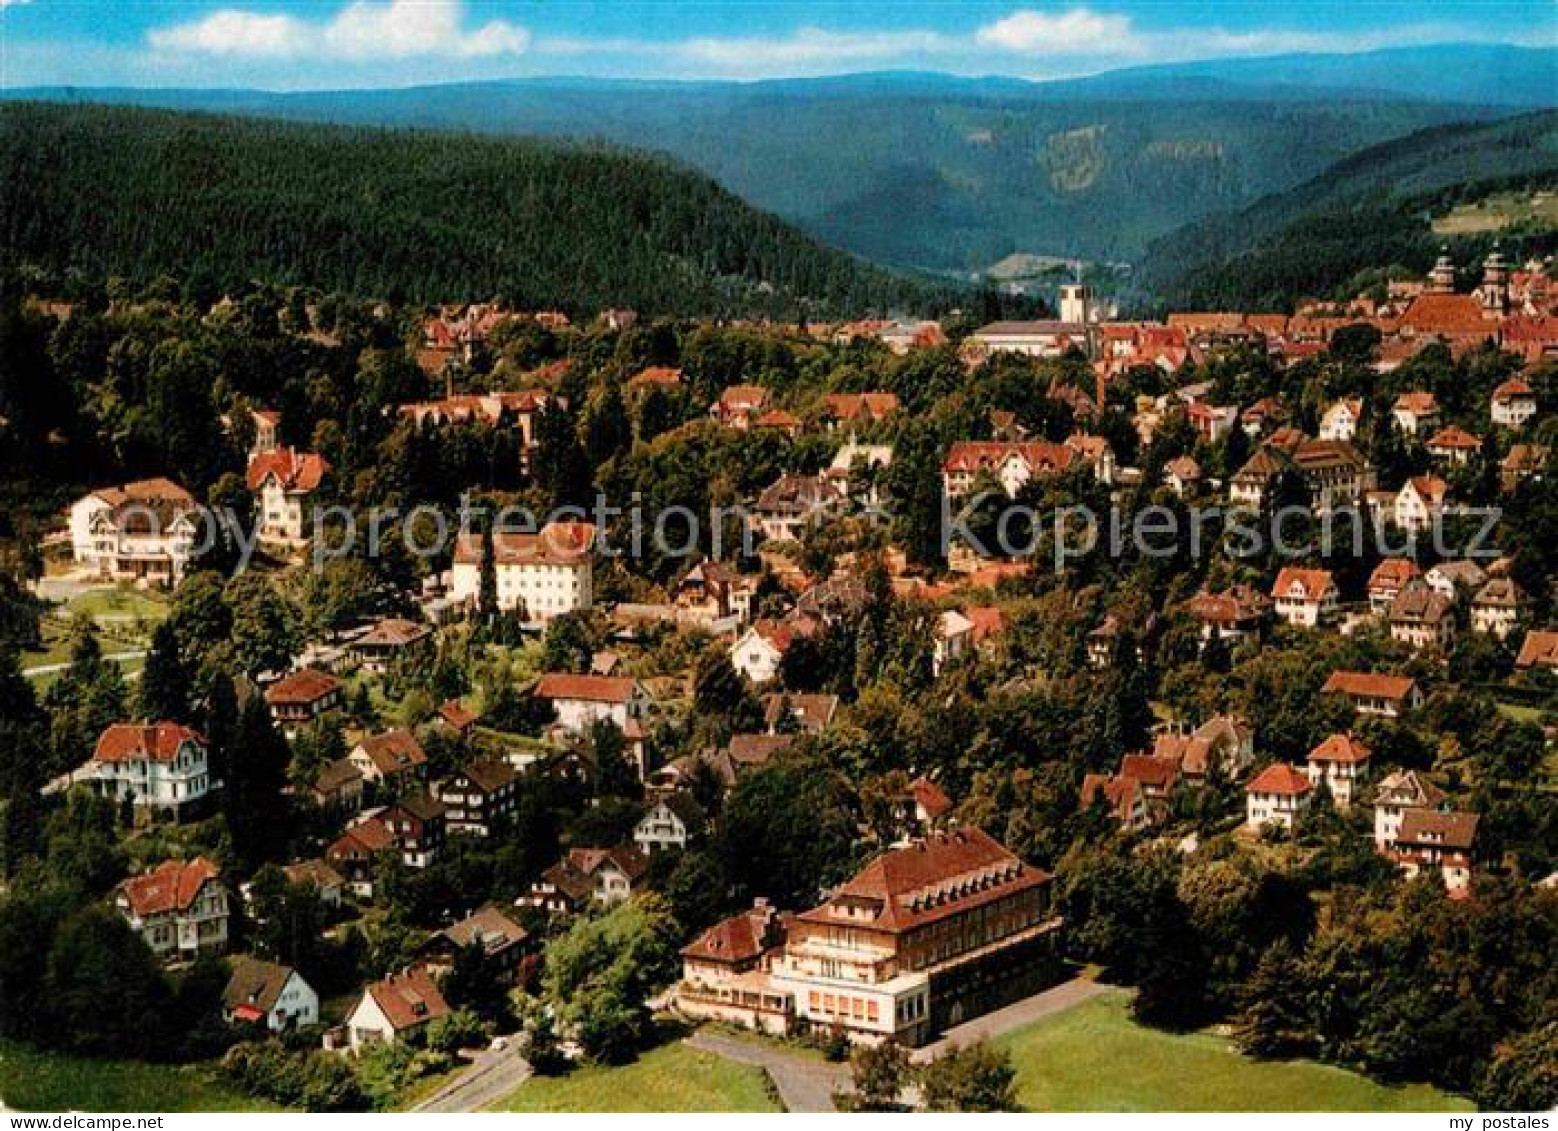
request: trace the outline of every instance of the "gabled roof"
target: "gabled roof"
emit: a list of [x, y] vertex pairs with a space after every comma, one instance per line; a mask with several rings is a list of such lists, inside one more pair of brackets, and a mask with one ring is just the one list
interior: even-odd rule
[[523, 942], [529, 933], [492, 904], [486, 904], [470, 915], [439, 932], [440, 936], [457, 947], [465, 947], [474, 942], [480, 943], [487, 954], [499, 953]]
[[119, 887], [119, 892], [131, 911], [139, 918], [174, 911], [188, 911], [207, 882], [219, 880], [219, 873], [215, 865], [205, 857], [196, 857], [188, 861], [167, 860], [151, 870], [123, 881]]
[[1303, 772], [1288, 764], [1278, 762], [1269, 766], [1249, 782], [1246, 786], [1246, 792], [1250, 794], [1271, 794], [1285, 796], [1301, 796], [1307, 794], [1312, 788], [1309, 778]]
[[479, 790], [483, 793], [493, 793], [517, 780], [518, 774], [507, 762], [490, 759], [479, 759], [468, 764], [453, 776], [463, 776]]
[[689, 959], [737, 964], [755, 961], [781, 940], [783, 923], [780, 915], [763, 900], [752, 908], [729, 917], [709, 928], [681, 950], [682, 957]]
[[381, 620], [352, 642], [354, 646], [403, 647], [429, 637], [434, 630], [429, 625], [400, 618], [390, 617]]
[[1448, 497], [1449, 484], [1442, 479], [1431, 475], [1410, 477], [1402, 489], [1403, 493], [1410, 489], [1429, 505], [1439, 505]]
[[[493, 534], [493, 557], [495, 565], [571, 565], [588, 559], [596, 543], [597, 527], [588, 522], [552, 521], [536, 532], [500, 531]], [[480, 564], [483, 554], [481, 537], [475, 533], [458, 538], [453, 559], [458, 564]]]
[[1384, 591], [1397, 592], [1410, 581], [1420, 576], [1422, 572], [1414, 561], [1400, 557], [1390, 557], [1382, 560], [1371, 573], [1367, 586], [1369, 592]]
[[1406, 700], [1416, 687], [1416, 682], [1411, 677], [1347, 671], [1335, 671], [1329, 676], [1320, 692], [1402, 701]]
[[247, 483], [251, 491], [259, 489], [269, 479], [274, 477], [287, 493], [307, 493], [316, 489], [330, 469], [329, 463], [316, 453], [300, 453], [291, 448], [278, 448], [256, 455], [250, 462], [247, 471]]
[[419, 1026], [450, 1013], [450, 1008], [425, 967], [414, 967], [398, 975], [393, 975], [365, 987], [365, 995], [373, 1000], [394, 1030], [398, 1032]]
[[1335, 585], [1332, 573], [1328, 570], [1286, 567], [1279, 572], [1271, 594], [1273, 598], [1290, 598], [1296, 589], [1300, 597], [1306, 601], [1320, 601], [1329, 592], [1334, 592]]
[[1517, 668], [1545, 667], [1558, 669], [1558, 631], [1546, 630], [1531, 630], [1526, 635], [1515, 662]]
[[1412, 299], [1398, 321], [1401, 326], [1408, 327], [1420, 333], [1435, 333], [1455, 335], [1479, 334], [1491, 335], [1496, 324], [1485, 318], [1481, 306], [1473, 295], [1465, 294], [1424, 292]]
[[100, 736], [93, 757], [96, 762], [115, 763], [133, 761], [146, 761], [164, 764], [175, 761], [182, 744], [189, 742], [204, 747], [204, 739], [191, 728], [170, 722], [161, 722], [147, 725], [123, 723], [110, 725]]
[[1474, 452], [1481, 450], [1482, 440], [1458, 426], [1450, 425], [1439, 430], [1426, 441], [1426, 448]]
[[1392, 624], [1414, 624], [1437, 625], [1443, 622], [1453, 614], [1454, 603], [1442, 594], [1427, 588], [1409, 588], [1400, 592], [1391, 604], [1388, 617]]
[[1332, 734], [1310, 752], [1307, 761], [1318, 763], [1331, 763], [1357, 765], [1369, 760], [1372, 755], [1371, 749], [1359, 739], [1349, 732], [1344, 734]]
[[1492, 402], [1502, 404], [1519, 399], [1523, 400], [1534, 398], [1534, 390], [1528, 382], [1519, 377], [1512, 377], [1496, 387], [1492, 394]]
[[285, 705], [308, 705], [321, 699], [341, 689], [341, 681], [329, 673], [313, 668], [305, 668], [286, 676], [269, 687], [265, 693], [266, 702], [272, 706]]
[[1159, 757], [1152, 755], [1133, 754], [1122, 757], [1120, 776], [1134, 779], [1143, 785], [1164, 791], [1172, 789], [1178, 773], [1178, 761], [1170, 757]]
[[1439, 413], [1439, 405], [1433, 392], [1413, 391], [1400, 394], [1392, 405], [1394, 410], [1408, 413], [1416, 416], [1433, 415]]
[[387, 824], [376, 815], [347, 828], [329, 847], [326, 854], [328, 859], [350, 858], [358, 855], [370, 857], [394, 844], [396, 839]]
[[1385, 803], [1411, 808], [1432, 808], [1442, 804], [1446, 797], [1444, 792], [1415, 770], [1395, 771], [1383, 779], [1376, 788], [1376, 804]]
[[953, 809], [953, 801], [940, 786], [921, 775], [909, 784], [908, 793], [919, 807], [933, 820], [938, 819]]
[[952, 444], [942, 468], [948, 472], [977, 473], [981, 471], [996, 471], [1010, 460], [1014, 459], [1026, 466], [1031, 473], [1064, 471], [1069, 465], [1076, 453], [1065, 445], [1044, 441], [960, 441]]
[[580, 847], [569, 849], [566, 859], [568, 864], [582, 874], [591, 877], [609, 864], [632, 881], [636, 881], [648, 872], [649, 858], [636, 847], [629, 845], [619, 845], [606, 848]]
[[537, 697], [552, 700], [570, 700], [618, 704], [624, 704], [630, 701], [639, 687], [638, 681], [631, 677], [580, 675], [568, 673], [546, 673], [537, 681], [534, 692]]
[[1436, 809], [1414, 808], [1405, 811], [1394, 842], [1398, 845], [1423, 845], [1468, 850], [1473, 846], [1479, 822], [1479, 814], [1463, 812], [1444, 812]]
[[[800, 919], [817, 923], [849, 922], [853, 926], [899, 931], [933, 922], [1004, 898], [1012, 894], [1048, 883], [1051, 875], [1025, 864], [977, 826], [965, 826], [890, 850], [875, 859], [845, 884], [823, 905], [801, 914]], [[854, 915], [856, 909], [866, 913], [865, 920]]]
[[230, 1013], [245, 1006], [263, 1016], [271, 1013], [288, 981], [296, 972], [292, 967], [273, 963], [242, 954], [233, 960], [232, 972], [222, 995], [223, 1008]]
[[1512, 609], [1518, 609], [1525, 604], [1525, 596], [1513, 579], [1506, 577], [1492, 577], [1478, 590], [1473, 599], [1473, 606]]
[[396, 728], [361, 740], [354, 749], [362, 751], [381, 775], [390, 776], [413, 769], [426, 763], [426, 755], [414, 735], [406, 728]]

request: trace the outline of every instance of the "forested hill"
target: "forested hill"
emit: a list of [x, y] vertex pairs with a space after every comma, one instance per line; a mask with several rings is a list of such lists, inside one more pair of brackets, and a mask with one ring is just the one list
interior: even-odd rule
[[[1360, 151], [1293, 189], [1266, 197], [1245, 209], [1205, 218], [1153, 243], [1141, 273], [1146, 287], [1171, 305], [1182, 307], [1281, 308], [1304, 296], [1323, 296], [1365, 269], [1395, 264], [1424, 270], [1446, 237], [1434, 233], [1430, 220], [1462, 201], [1473, 201], [1498, 190], [1558, 184], [1558, 111], [1541, 111], [1492, 122], [1467, 123], [1431, 128]], [[1507, 250], [1515, 255], [1548, 251], [1550, 242], [1542, 232], [1515, 230], [1501, 233]], [[1472, 236], [1457, 258], [1476, 254], [1492, 237]]]
[[129, 108], [11, 104], [0, 106], [0, 260], [56, 273], [72, 270], [144, 281], [164, 273], [201, 279], [223, 290], [253, 279], [393, 299], [433, 301], [503, 298], [516, 305], [592, 313], [606, 307], [628, 307], [650, 314], [848, 314], [923, 303], [930, 288], [825, 246], [740, 200], [710, 180], [658, 157], [558, 142], [310, 125]]

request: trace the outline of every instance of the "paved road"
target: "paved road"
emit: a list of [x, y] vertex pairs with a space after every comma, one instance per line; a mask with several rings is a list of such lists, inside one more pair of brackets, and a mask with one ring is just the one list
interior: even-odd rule
[[[72, 665], [68, 662], [64, 662], [31, 667], [23, 670], [21, 674], [25, 677], [31, 677], [64, 671]], [[147, 654], [145, 649], [138, 649], [108, 653], [103, 656], [104, 660], [117, 663], [124, 663], [137, 659], [144, 658]]]
[[688, 1045], [735, 1062], [760, 1067], [766, 1070], [774, 1083], [783, 1106], [790, 1112], [834, 1112], [833, 1093], [850, 1089], [850, 1075], [847, 1065], [830, 1063], [789, 1051], [779, 1045], [746, 1040], [711, 1030], [699, 1030], [685, 1039]]
[[910, 1058], [916, 1063], [925, 1063], [944, 1052], [953, 1044], [963, 1047], [982, 1039], [995, 1037], [1072, 1008], [1115, 988], [1110, 985], [1079, 977], [995, 1011], [973, 1019], [945, 1032], [940, 1039], [914, 1051]]
[[503, 1051], [486, 1050], [480, 1053], [472, 1064], [412, 1110], [419, 1112], [444, 1113], [459, 1113], [480, 1111], [507, 1096], [531, 1075], [531, 1068], [521, 1055], [514, 1041]]

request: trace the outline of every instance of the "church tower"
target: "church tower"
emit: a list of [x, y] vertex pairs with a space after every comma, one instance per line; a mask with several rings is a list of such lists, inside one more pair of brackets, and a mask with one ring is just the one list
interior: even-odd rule
[[1507, 267], [1499, 248], [1496, 244], [1484, 262], [1484, 272], [1482, 282], [1475, 293], [1485, 316], [1492, 318], [1501, 317], [1507, 313], [1509, 304], [1509, 277]]
[[1455, 284], [1455, 271], [1454, 266], [1445, 250], [1441, 248], [1441, 253], [1428, 277], [1427, 293], [1453, 293]]

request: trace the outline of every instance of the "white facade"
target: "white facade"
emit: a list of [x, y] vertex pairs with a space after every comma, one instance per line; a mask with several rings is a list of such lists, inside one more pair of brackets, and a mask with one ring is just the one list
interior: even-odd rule
[[1247, 797], [1247, 826], [1257, 830], [1268, 824], [1277, 825], [1291, 832], [1295, 826], [1299, 815], [1308, 807], [1308, 794], [1277, 793], [1271, 792], [1248, 792]]
[[[494, 571], [498, 607], [507, 612], [522, 606], [528, 621], [546, 621], [570, 612], [587, 609], [593, 605], [593, 527], [577, 523], [551, 523], [538, 533], [499, 535], [494, 554]], [[450, 594], [457, 602], [473, 604], [480, 600], [481, 552], [479, 540], [462, 540], [450, 572]]]
[[1359, 423], [1359, 410], [1357, 404], [1346, 400], [1340, 400], [1329, 406], [1322, 417], [1318, 431], [1318, 437], [1323, 440], [1352, 441], [1356, 435]]
[[103, 762], [93, 757], [72, 775], [72, 781], [88, 784], [98, 794], [117, 801], [128, 799], [138, 808], [176, 812], [204, 799], [210, 791], [208, 756], [205, 748], [190, 738], [179, 743], [176, 756], [171, 761], [162, 761], [152, 757], [138, 757]]
[[755, 627], [750, 627], [737, 641], [731, 650], [731, 661], [736, 670], [752, 682], [758, 684], [766, 683], [777, 677], [784, 653]]

